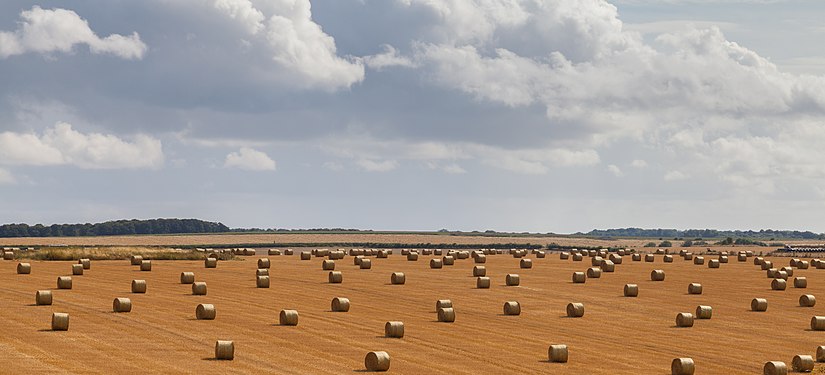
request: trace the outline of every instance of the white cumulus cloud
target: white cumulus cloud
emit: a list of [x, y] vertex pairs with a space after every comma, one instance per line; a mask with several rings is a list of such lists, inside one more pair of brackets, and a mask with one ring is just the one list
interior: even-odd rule
[[273, 62], [279, 67], [286, 70], [291, 74], [284, 74], [285, 79], [297, 86], [309, 88], [318, 88], [331, 91], [347, 88], [356, 83], [363, 81], [365, 74], [364, 63], [359, 58], [338, 56], [334, 38], [323, 31], [320, 25], [312, 20], [311, 4], [309, 0], [275, 1], [267, 4], [271, 14], [268, 18], [248, 0], [217, 0], [213, 5], [217, 9], [241, 24], [249, 34], [262, 35], [245, 41], [253, 48], [265, 49], [270, 55]]
[[665, 181], [676, 181], [685, 180], [689, 178], [689, 175], [680, 171], [676, 170], [672, 170], [674, 171], [668, 171], [663, 177]]
[[91, 29], [87, 21], [71, 10], [57, 8], [53, 9], [44, 9], [38, 6], [34, 6], [29, 10], [25, 10], [20, 13], [20, 27], [12, 32], [0, 31], [0, 58], [32, 52], [41, 53], [62, 52], [66, 53], [71, 52], [76, 45], [83, 44], [87, 45], [91, 52], [97, 54], [111, 54], [126, 59], [141, 59], [147, 50], [147, 46], [140, 40], [139, 34], [135, 32], [128, 36], [114, 34], [101, 38]]
[[0, 169], [0, 185], [13, 185], [17, 183], [17, 181], [15, 177], [8, 170], [1, 168]]
[[144, 168], [160, 168], [164, 162], [164, 156], [161, 141], [145, 135], [136, 135], [131, 143], [113, 135], [96, 133], [82, 133], [73, 129], [71, 124], [60, 122], [53, 127], [46, 129], [43, 134], [6, 132], [0, 133], [0, 163], [8, 165], [30, 165], [37, 166], [60, 165], [71, 165], [86, 169], [121, 169]]
[[236, 168], [253, 171], [274, 171], [276, 168], [276, 162], [265, 153], [248, 147], [243, 147], [237, 152], [232, 152], [227, 155], [224, 164], [224, 168]]
[[613, 164], [611, 164], [607, 166], [607, 170], [615, 176], [618, 177], [623, 177], [624, 175], [623, 171], [617, 166]]
[[362, 159], [356, 160], [356, 164], [364, 170], [370, 172], [388, 172], [393, 170], [398, 167], [398, 162], [394, 160], [380, 160]]

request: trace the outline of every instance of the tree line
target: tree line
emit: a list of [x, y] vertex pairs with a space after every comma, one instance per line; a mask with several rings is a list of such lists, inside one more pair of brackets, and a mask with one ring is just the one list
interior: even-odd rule
[[125, 220], [109, 221], [101, 223], [69, 224], [57, 224], [46, 226], [39, 224], [31, 226], [27, 224], [7, 224], [0, 226], [0, 237], [64, 237], [122, 235], [181, 234], [204, 233], [214, 233], [229, 232], [230, 228], [219, 222], [211, 222], [194, 219], [151, 219], [149, 220]]
[[699, 239], [716, 238], [728, 238], [775, 239], [825, 239], [825, 234], [820, 234], [807, 231], [798, 231], [763, 229], [758, 231], [748, 230], [747, 231], [737, 230], [692, 229], [687, 230], [667, 229], [618, 228], [620, 229], [593, 230], [587, 233], [576, 233], [579, 235], [584, 235], [598, 237], [623, 237], [678, 238], [695, 238]]

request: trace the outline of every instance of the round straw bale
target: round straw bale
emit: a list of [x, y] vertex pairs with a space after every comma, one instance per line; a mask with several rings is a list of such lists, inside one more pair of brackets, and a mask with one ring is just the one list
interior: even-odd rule
[[811, 262], [816, 262], [815, 267], [817, 269], [825, 269], [825, 261], [819, 260], [820, 259], [816, 259]]
[[773, 266], [773, 264], [771, 261], [763, 260], [761, 264], [761, 268], [762, 270], [766, 270], [771, 268], [775, 268]]
[[521, 310], [519, 302], [515, 301], [508, 301], [504, 303], [504, 305], [503, 310], [505, 315], [520, 315]]
[[582, 303], [569, 303], [566, 308], [566, 312], [568, 317], [582, 317], [584, 314], [584, 304]]
[[269, 269], [257, 269], [256, 272], [256, 276], [270, 276], [269, 271]]
[[641, 261], [641, 254], [637, 253], [635, 253], [631, 255], [631, 260], [634, 261]]
[[724, 255], [719, 255], [718, 259], [719, 263], [728, 263], [728, 256]]
[[673, 256], [671, 255], [664, 255], [663, 257], [663, 261], [666, 263], [672, 263], [673, 261]]
[[284, 254], [289, 256], [294, 255], [294, 250], [290, 249], [286, 249], [284, 252]]
[[48, 290], [40, 290], [36, 292], [36, 305], [52, 305], [53, 299], [52, 292]]
[[199, 304], [196, 308], [196, 319], [201, 320], [214, 320], [216, 316], [216, 310], [213, 304]]
[[671, 364], [671, 375], [693, 375], [695, 371], [695, 367], [694, 362], [691, 358], [674, 358]]
[[604, 272], [614, 272], [615, 270], [615, 265], [612, 261], [608, 260], [604, 260], [601, 262], [600, 269]]
[[774, 290], [778, 290], [783, 291], [786, 289], [787, 285], [786, 281], [782, 279], [773, 279], [771, 283], [771, 289]]
[[431, 259], [430, 262], [430, 268], [433, 269], [441, 269], [443, 265], [443, 263], [441, 259]]
[[72, 275], [83, 275], [83, 271], [84, 271], [82, 264], [73, 264], [72, 267]]
[[322, 263], [322, 269], [325, 270], [334, 270], [335, 268], [335, 261], [333, 260], [323, 260]]
[[587, 269], [586, 273], [588, 278], [600, 278], [602, 271], [600, 268], [594, 267], [592, 267]]
[[491, 280], [489, 277], [479, 276], [481, 277], [477, 277], [477, 288], [482, 289], [486, 289], [490, 288], [491, 284]]
[[131, 283], [131, 289], [132, 293], [146, 293], [147, 289], [147, 284], [145, 280], [132, 280]]
[[452, 308], [453, 306], [452, 301], [450, 300], [437, 300], [436, 305], [436, 310], [438, 310], [441, 308]]
[[679, 313], [676, 317], [676, 326], [679, 327], [692, 327], [694, 324], [694, 317], [692, 313]]
[[807, 261], [802, 260], [802, 261], [797, 262], [796, 267], [799, 269], [808, 269], [809, 267], [809, 262]]
[[18, 263], [17, 266], [17, 274], [30, 274], [31, 272], [31, 264], [29, 263]]
[[622, 256], [615, 254], [610, 254], [609, 259], [612, 262], [617, 265], [622, 264], [623, 259]]
[[131, 265], [140, 265], [143, 259], [143, 257], [139, 255], [131, 255], [130, 257], [130, 261]]
[[57, 278], [57, 285], [58, 289], [72, 289], [72, 278], [69, 276], [61, 276]]
[[533, 268], [532, 267], [533, 264], [531, 259], [521, 259], [520, 262], [520, 268], [525, 269]]
[[696, 313], [695, 315], [696, 319], [711, 319], [712, 315], [712, 308], [711, 306], [703, 305], [699, 305], [696, 309]]
[[624, 289], [624, 296], [627, 297], [637, 297], [638, 295], [638, 285], [636, 284], [625, 284]]
[[422, 255], [432, 255], [432, 249], [424, 249], [421, 251]]
[[582, 261], [583, 259], [583, 258], [582, 254], [573, 254], [573, 256], [572, 260], [575, 261]]
[[191, 284], [195, 282], [195, 274], [192, 272], [182, 272], [180, 275], [180, 283], [183, 284]]
[[401, 285], [405, 284], [405, 282], [406, 278], [404, 273], [402, 272], [393, 272], [391, 276], [391, 282], [392, 284]]
[[486, 276], [486, 267], [484, 266], [474, 266], [473, 269], [473, 276], [477, 277], [482, 276]]
[[302, 251], [300, 254], [300, 260], [311, 260], [312, 256], [311, 252], [307, 251]]
[[821, 331], [825, 330], [825, 316], [813, 316], [811, 319], [811, 329], [815, 331]]
[[653, 254], [645, 254], [645, 262], [654, 262], [655, 258]]
[[390, 367], [390, 357], [388, 353], [384, 351], [374, 351], [367, 354], [364, 361], [366, 369], [369, 371], [373, 371], [378, 372], [388, 371]]
[[564, 363], [568, 362], [568, 349], [567, 345], [561, 344], [555, 344], [549, 346], [548, 351], [548, 360], [551, 362]]
[[407, 260], [410, 261], [417, 261], [419, 257], [419, 254], [415, 252], [410, 252], [407, 256]]
[[754, 311], [766, 311], [768, 307], [768, 303], [767, 299], [761, 298], [754, 298], [751, 302], [751, 310]]
[[563, 252], [559, 253], [559, 259], [561, 260], [565, 260], [569, 259], [570, 255], [568, 252]]
[[334, 312], [348, 312], [350, 308], [350, 302], [348, 298], [340, 297], [334, 297], [331, 302], [331, 310]]
[[708, 268], [720, 268], [720, 261], [716, 259], [710, 259], [708, 263]]
[[596, 267], [601, 265], [601, 264], [604, 259], [600, 256], [596, 256], [591, 258], [591, 266], [592, 266]]
[[683, 259], [686, 261], [694, 260], [694, 254], [690, 252], [685, 252], [683, 255]]
[[215, 346], [215, 358], [219, 360], [234, 360], [234, 342], [226, 340], [217, 340]]
[[328, 277], [329, 283], [342, 283], [342, 279], [343, 277], [341, 272], [339, 271], [330, 271]]
[[435, 249], [433, 253], [433, 255], [438, 256], [444, 255], [443, 254], [443, 250], [441, 249]]
[[766, 270], [766, 274], [767, 278], [775, 278], [777, 275], [778, 270], [775, 268], [771, 268]]
[[270, 277], [268, 276], [256, 276], [256, 284], [257, 288], [269, 288], [270, 286]]
[[703, 265], [704, 263], [704, 257], [700, 256], [697, 256], [693, 258], [693, 261], [694, 265]]
[[665, 279], [665, 274], [663, 270], [655, 270], [651, 271], [650, 277], [652, 281], [664, 281]]
[[113, 301], [113, 312], [130, 312], [132, 308], [132, 304], [130, 299], [128, 298], [115, 298]]
[[537, 259], [538, 258], [544, 258], [546, 257], [546, 253], [543, 251], [539, 251], [535, 253]]
[[787, 276], [792, 277], [794, 272], [794, 271], [793, 267], [785, 266], [787, 267], [783, 267], [779, 270], [786, 272]]
[[738, 253], [737, 259], [739, 262], [743, 262], [747, 261], [747, 255], [745, 254], [740, 253], [739, 255]]
[[140, 271], [151, 271], [152, 267], [152, 265], [151, 260], [143, 260], [140, 265]]
[[361, 260], [360, 265], [359, 264], [360, 269], [371, 269], [371, 259], [368, 259], [366, 258]]
[[91, 265], [91, 260], [87, 258], [83, 258], [78, 260], [78, 264], [81, 264], [84, 270], [89, 270]]
[[207, 286], [206, 282], [194, 282], [191, 287], [193, 296], [194, 295], [207, 295]]
[[785, 280], [787, 280], [789, 275], [783, 270], [777, 270], [775, 274], [775, 278]]
[[69, 326], [69, 313], [52, 313], [51, 328], [54, 331], [67, 331]]
[[702, 292], [703, 288], [701, 284], [697, 283], [690, 283], [688, 287], [688, 294], [702, 294]]
[[818, 346], [816, 352], [816, 361], [819, 362], [825, 362], [825, 346]]
[[217, 266], [218, 260], [215, 258], [206, 258], [204, 262], [204, 267], [207, 268], [216, 268]]
[[506, 285], [509, 286], [518, 286], [520, 283], [520, 278], [518, 274], [507, 274], [506, 277]]
[[455, 258], [452, 256], [446, 255], [448, 256], [443, 256], [442, 261], [443, 265], [454, 265]]
[[364, 257], [363, 255], [358, 255], [353, 258], [353, 264], [356, 265], [360, 265], [361, 261], [365, 258]]
[[763, 375], [787, 375], [787, 367], [785, 363], [780, 361], [770, 361], [766, 362], [763, 368]]
[[441, 322], [454, 322], [455, 320], [455, 312], [453, 308], [451, 307], [443, 307], [438, 309], [438, 321]]
[[814, 307], [816, 303], [816, 300], [814, 295], [806, 294], [799, 297], [799, 305], [802, 307]]
[[271, 263], [269, 258], [261, 258], [257, 260], [258, 268], [270, 268]]
[[793, 371], [798, 372], [809, 372], [813, 371], [814, 367], [814, 361], [812, 356], [808, 355], [797, 355], [793, 357], [792, 363], [792, 367]]
[[761, 266], [764, 261], [764, 258], [760, 257], [754, 257], [753, 264], [756, 265]]
[[404, 334], [404, 323], [400, 321], [389, 321], [385, 323], [385, 337], [396, 338], [403, 338]]
[[586, 274], [583, 272], [574, 272], [572, 276], [572, 282], [575, 283], [585, 283], [586, 279]]
[[299, 319], [298, 311], [294, 310], [281, 310], [280, 315], [280, 320], [279, 318], [280, 325], [289, 326], [298, 326], [298, 317]]
[[487, 257], [486, 259], [486, 255], [482, 254], [481, 255], [477, 255], [474, 259], [474, 262], [480, 264], [486, 263]]
[[794, 287], [797, 288], [807, 288], [807, 281], [806, 277], [795, 277], [794, 280]]

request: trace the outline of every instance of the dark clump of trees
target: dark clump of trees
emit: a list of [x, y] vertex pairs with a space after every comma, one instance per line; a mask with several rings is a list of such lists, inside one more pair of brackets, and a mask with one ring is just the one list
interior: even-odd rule
[[8, 224], [0, 226], [0, 237], [67, 237], [90, 236], [125, 235], [180, 234], [205, 233], [215, 233], [230, 232], [229, 228], [221, 223], [204, 221], [196, 219], [153, 219], [149, 220], [121, 220], [92, 224], [57, 224], [46, 226], [39, 224], [31, 226], [27, 224]]

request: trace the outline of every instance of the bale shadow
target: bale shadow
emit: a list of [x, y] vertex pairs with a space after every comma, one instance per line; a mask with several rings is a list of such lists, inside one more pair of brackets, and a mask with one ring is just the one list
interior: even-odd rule
[[38, 329], [38, 332], [62, 332], [64, 331], [60, 331], [49, 329]]

